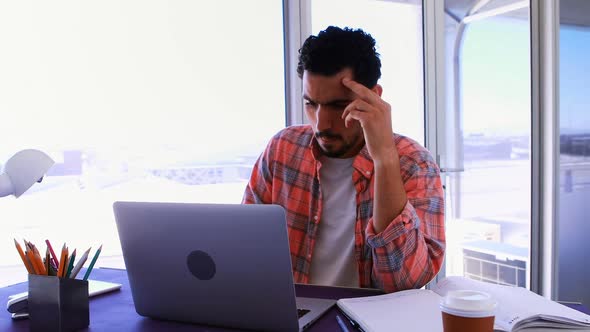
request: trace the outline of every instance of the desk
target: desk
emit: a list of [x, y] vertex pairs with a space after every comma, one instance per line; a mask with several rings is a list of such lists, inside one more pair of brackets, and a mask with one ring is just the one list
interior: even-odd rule
[[[229, 329], [210, 327], [156, 320], [139, 316], [135, 311], [126, 272], [122, 270], [112, 269], [95, 269], [92, 274], [92, 279], [114, 282], [122, 284], [122, 290], [90, 298], [90, 326], [87, 331], [186, 331], [205, 331], [209, 332], [232, 331], [238, 331], [233, 329]], [[296, 292], [298, 296], [308, 297], [337, 299], [347, 297], [354, 297], [376, 295], [382, 292], [368, 289], [354, 289], [296, 284]], [[0, 303], [3, 307], [0, 313], [0, 331], [29, 331], [29, 320], [13, 321], [9, 313], [4, 310], [8, 295], [27, 291], [27, 283], [21, 283], [0, 289]], [[339, 332], [340, 329], [336, 321], [337, 308], [333, 308], [312, 325], [308, 331], [330, 331]]]
[[[139, 316], [135, 311], [126, 272], [118, 269], [95, 269], [92, 274], [93, 279], [119, 283], [123, 285], [122, 290], [90, 298], [90, 326], [86, 331], [205, 331], [210, 332], [233, 331], [237, 330], [178, 323], [156, 320]], [[308, 297], [337, 299], [347, 297], [354, 297], [376, 295], [381, 294], [380, 291], [368, 289], [354, 289], [296, 284], [296, 292], [298, 296]], [[336, 316], [338, 309], [334, 307], [312, 325], [308, 332], [329, 331], [341, 332], [336, 322]], [[12, 321], [8, 312], [3, 309], [0, 313], [0, 331], [29, 331], [28, 320]], [[27, 283], [21, 283], [0, 289], [0, 302], [3, 307], [9, 295], [22, 292], [27, 290]], [[590, 315], [590, 311], [581, 305], [567, 304], [568, 306], [586, 313]], [[356, 331], [347, 323], [351, 331]]]

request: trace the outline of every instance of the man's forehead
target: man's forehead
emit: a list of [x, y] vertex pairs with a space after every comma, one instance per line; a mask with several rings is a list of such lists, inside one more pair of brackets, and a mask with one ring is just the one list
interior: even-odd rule
[[340, 72], [334, 75], [329, 76], [311, 73], [304, 73], [303, 78], [303, 98], [312, 101], [322, 104], [350, 101], [354, 100], [354, 93], [348, 88], [342, 84], [342, 79], [345, 77], [350, 77], [349, 73]]
[[353, 70], [350, 68], [345, 68], [334, 74], [330, 75], [326, 75], [318, 73], [311, 72], [307, 70], [306, 69], [303, 73], [303, 78], [318, 78], [333, 79], [339, 81], [340, 81], [344, 78], [354, 79]]

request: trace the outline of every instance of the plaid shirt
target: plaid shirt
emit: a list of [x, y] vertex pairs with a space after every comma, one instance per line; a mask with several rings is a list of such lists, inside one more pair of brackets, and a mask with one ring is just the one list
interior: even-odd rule
[[[360, 287], [379, 288], [387, 292], [421, 287], [431, 280], [438, 272], [443, 261], [445, 244], [444, 221], [444, 201], [439, 169], [429, 152], [415, 141], [395, 133], [394, 138], [400, 159], [401, 173], [408, 200], [402, 212], [380, 233], [376, 234], [372, 222], [374, 194], [374, 166], [366, 145], [354, 159], [352, 179], [356, 192], [355, 256], [358, 266]], [[243, 203], [252, 204], [277, 204], [285, 207], [294, 279], [297, 283], [307, 283], [322, 209], [322, 197], [319, 178], [320, 158], [321, 153], [310, 125], [287, 127], [274, 136], [254, 166], [250, 180], [244, 194]]]

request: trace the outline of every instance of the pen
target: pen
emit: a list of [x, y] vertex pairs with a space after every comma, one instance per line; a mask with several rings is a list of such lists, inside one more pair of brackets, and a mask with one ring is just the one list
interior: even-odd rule
[[350, 332], [348, 328], [342, 319], [339, 315], [336, 315], [336, 319], [340, 328], [342, 331], [343, 332]]
[[356, 329], [361, 332], [365, 332], [361, 326], [355, 321], [348, 316], [347, 314], [342, 311], [340, 311], [348, 320], [352, 326]]
[[96, 252], [83, 278], [83, 280], [87, 280], [93, 268], [100, 253], [102, 248], [102, 245], [101, 245]]

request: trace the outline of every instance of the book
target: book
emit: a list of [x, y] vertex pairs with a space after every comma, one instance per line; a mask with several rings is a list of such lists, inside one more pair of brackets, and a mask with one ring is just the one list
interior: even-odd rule
[[[24, 292], [16, 294], [10, 295], [7, 302], [7, 310], [11, 313], [17, 313], [22, 315], [27, 313], [28, 302], [27, 301], [28, 296], [28, 292]], [[94, 280], [88, 280], [88, 285], [89, 297], [93, 297], [102, 294], [118, 290], [122, 287], [122, 284], [102, 281]]]
[[531, 331], [542, 331], [542, 329], [562, 329], [582, 331], [590, 331], [590, 316], [538, 295], [522, 287], [506, 286], [482, 282], [462, 277], [448, 277], [440, 281], [432, 290], [420, 289], [408, 290], [382, 295], [368, 297], [339, 299], [337, 305], [345, 315], [365, 332], [388, 332], [394, 330], [408, 332], [417, 331], [442, 332], [442, 315], [439, 305], [442, 299], [450, 290], [475, 290], [489, 293], [497, 302], [494, 326], [494, 331], [504, 332]]

